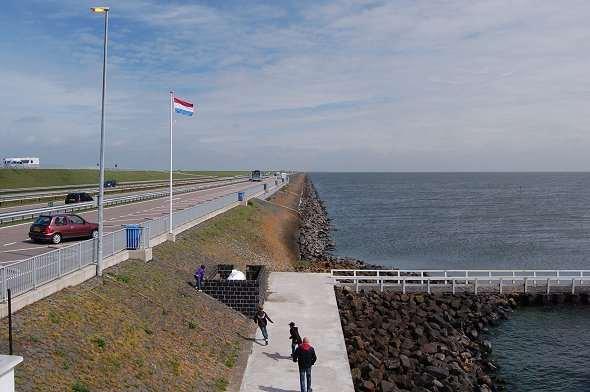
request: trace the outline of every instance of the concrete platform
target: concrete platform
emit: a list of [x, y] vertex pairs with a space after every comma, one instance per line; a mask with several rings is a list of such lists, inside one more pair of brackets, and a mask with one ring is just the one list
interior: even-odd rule
[[270, 341], [265, 347], [259, 329], [249, 358], [240, 390], [242, 392], [300, 392], [298, 366], [290, 358], [289, 322], [294, 321], [299, 328], [301, 336], [309, 337], [319, 359], [312, 369], [312, 386], [314, 392], [353, 392], [354, 389], [334, 292], [329, 274], [283, 272], [285, 273], [271, 273], [269, 280], [269, 296], [265, 304], [265, 310], [274, 323], [268, 326]]

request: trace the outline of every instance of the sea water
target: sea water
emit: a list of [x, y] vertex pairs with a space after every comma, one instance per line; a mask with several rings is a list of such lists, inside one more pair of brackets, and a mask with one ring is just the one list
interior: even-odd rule
[[[321, 198], [325, 201], [334, 229], [335, 255], [355, 257], [376, 264], [407, 269], [590, 269], [590, 173], [312, 173], [311, 177]], [[590, 307], [565, 307], [525, 308], [515, 313], [513, 319], [492, 331], [491, 337], [497, 362], [501, 365], [500, 375], [507, 379], [509, 391], [531, 392], [535, 391], [572, 392], [590, 391]]]

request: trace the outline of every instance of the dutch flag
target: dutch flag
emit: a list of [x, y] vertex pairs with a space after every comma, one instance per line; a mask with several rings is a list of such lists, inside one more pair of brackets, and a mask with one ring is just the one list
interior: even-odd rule
[[193, 103], [174, 97], [174, 108], [175, 112], [184, 115], [188, 116], [192, 116], [194, 112], [194, 107]]

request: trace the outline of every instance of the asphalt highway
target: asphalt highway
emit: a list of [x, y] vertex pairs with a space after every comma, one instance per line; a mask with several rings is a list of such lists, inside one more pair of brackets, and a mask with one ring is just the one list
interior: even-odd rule
[[[0, 228], [0, 263], [5, 264], [29, 258], [61, 247], [70, 245], [77, 242], [77, 240], [66, 240], [58, 245], [44, 243], [40, 244], [34, 243], [28, 238], [28, 231], [31, 223], [24, 223]], [[139, 223], [169, 214], [169, 198], [161, 198], [111, 207], [105, 209], [105, 233], [118, 230], [125, 224]], [[182, 210], [203, 202], [232, 193], [237, 192], [262, 183], [243, 182], [211, 189], [197, 191], [173, 196], [174, 210]], [[97, 221], [97, 210], [77, 214], [92, 223]], [[265, 182], [274, 184], [274, 178], [265, 180]]]
[[[144, 194], [164, 191], [168, 189], [165, 185], [161, 187], [152, 189], [136, 190], [132, 190], [132, 189], [127, 192], [114, 193], [109, 195], [107, 193], [105, 196], [105, 201], [106, 201], [124, 196], [128, 196]], [[0, 207], [0, 213], [16, 212], [20, 211], [24, 211], [33, 209], [46, 207], [48, 206], [48, 202], [39, 203], [20, 205], [15, 205], [7, 207]], [[212, 183], [208, 183], [202, 184], [196, 183], [187, 185], [174, 186], [174, 190], [180, 190], [188, 188], [194, 188], [203, 185], [208, 185]], [[53, 202], [53, 206], [57, 206], [64, 205], [65, 196], [63, 200]], [[92, 196], [96, 201], [97, 197]]]

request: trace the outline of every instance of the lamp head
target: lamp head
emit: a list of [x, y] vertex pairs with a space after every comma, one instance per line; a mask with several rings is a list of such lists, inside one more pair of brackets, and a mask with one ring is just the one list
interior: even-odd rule
[[110, 7], [92, 7], [91, 10], [92, 13], [103, 14], [101, 13], [106, 13], [109, 11]]

